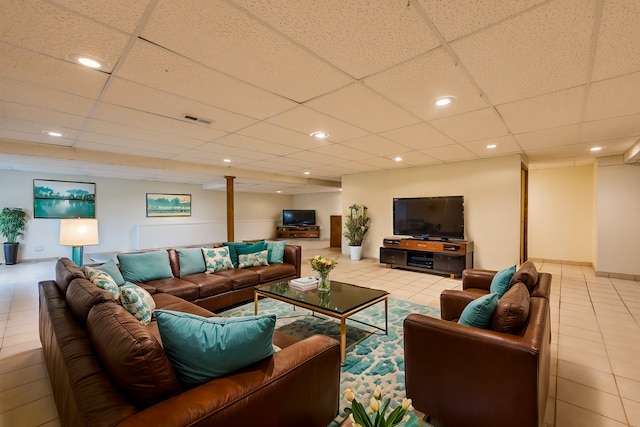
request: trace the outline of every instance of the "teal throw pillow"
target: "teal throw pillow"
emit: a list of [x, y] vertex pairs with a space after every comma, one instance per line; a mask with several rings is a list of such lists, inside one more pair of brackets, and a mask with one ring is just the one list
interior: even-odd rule
[[238, 254], [237, 249], [238, 247], [247, 246], [250, 244], [246, 242], [225, 242], [222, 244], [226, 246], [229, 248], [229, 252], [230, 258], [234, 267], [237, 268], [238, 266]]
[[226, 247], [214, 248], [202, 248], [201, 250], [205, 260], [206, 268], [207, 273], [213, 273], [234, 268], [233, 264], [230, 257], [230, 248], [225, 246]]
[[111, 277], [116, 283], [119, 286], [123, 285], [125, 281], [117, 265], [112, 259], [94, 268], [105, 272], [111, 276]]
[[206, 268], [202, 250], [201, 248], [182, 248], [177, 250], [180, 269], [179, 275], [182, 277], [186, 275], [205, 272]]
[[267, 241], [268, 259], [268, 264], [280, 263], [284, 263], [284, 254], [286, 243], [286, 241]]
[[498, 271], [494, 276], [490, 285], [490, 292], [497, 293], [499, 298], [502, 297], [509, 287], [509, 284], [516, 271], [516, 266], [514, 266]]
[[243, 246], [240, 246], [236, 247], [236, 252], [237, 250], [238, 255], [243, 254], [250, 254], [260, 252], [264, 250], [267, 250], [267, 243], [264, 241], [261, 241]]
[[155, 308], [155, 302], [149, 293], [144, 289], [134, 284], [126, 282], [120, 289], [121, 299], [123, 307], [145, 326], [151, 322], [153, 313]]
[[479, 328], [487, 329], [490, 323], [491, 318], [497, 306], [499, 298], [497, 293], [491, 293], [476, 299], [468, 304], [464, 309], [459, 319], [458, 323]]
[[173, 275], [169, 262], [168, 252], [165, 250], [158, 250], [149, 252], [121, 254], [117, 255], [120, 266], [120, 270], [125, 280], [131, 282], [143, 282], [172, 277]]
[[244, 268], [258, 266], [268, 266], [269, 264], [267, 258], [268, 251], [265, 248], [265, 250], [258, 252], [247, 254], [238, 254], [239, 264], [239, 268]]
[[215, 317], [207, 318], [187, 313], [165, 310], [155, 310], [156, 318], [159, 331], [165, 351], [182, 385], [188, 389], [208, 381], [245, 367], [272, 355], [274, 351], [272, 343], [276, 320], [276, 315], [265, 315], [229, 318]]

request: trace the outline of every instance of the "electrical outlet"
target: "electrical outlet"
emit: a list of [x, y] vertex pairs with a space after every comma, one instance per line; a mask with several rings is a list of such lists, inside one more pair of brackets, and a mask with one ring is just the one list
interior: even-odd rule
[[43, 251], [44, 249], [45, 248], [41, 245], [37, 245], [39, 246], [35, 246], [35, 251]]

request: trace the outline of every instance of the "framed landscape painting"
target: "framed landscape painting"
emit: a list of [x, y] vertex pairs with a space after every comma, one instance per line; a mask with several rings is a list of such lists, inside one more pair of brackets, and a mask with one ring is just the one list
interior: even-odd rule
[[33, 184], [34, 212], [34, 218], [95, 218], [95, 210], [96, 188], [95, 183], [63, 181], [34, 179]]
[[146, 198], [146, 211], [147, 217], [162, 217], [191, 216], [191, 194], [174, 194], [152, 193], [147, 193]]

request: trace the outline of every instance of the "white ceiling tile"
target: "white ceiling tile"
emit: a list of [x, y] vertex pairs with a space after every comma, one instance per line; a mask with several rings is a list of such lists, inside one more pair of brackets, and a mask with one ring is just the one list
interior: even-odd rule
[[324, 0], [320, 2], [311, 0], [291, 2], [287, 0], [267, 1], [233, 0], [244, 8], [291, 38], [356, 78], [362, 78], [395, 65], [438, 46], [439, 41], [422, 22], [420, 18], [404, 0], [385, 1], [373, 3], [365, 2], [347, 2], [340, 0]]
[[[397, 104], [425, 120], [480, 109], [488, 105], [481, 97], [476, 89], [443, 48], [439, 48], [373, 76], [364, 79], [364, 83], [374, 90]], [[458, 99], [448, 106], [440, 108], [433, 105], [432, 100], [442, 96], [454, 96]]]
[[524, 150], [539, 149], [549, 147], [569, 145], [577, 143], [579, 141], [580, 129], [580, 125], [572, 125], [562, 127], [531, 132], [513, 135]]
[[192, 150], [186, 150], [172, 156], [172, 160], [197, 163], [205, 163], [214, 166], [230, 168], [231, 167], [237, 168], [238, 167], [243, 167], [256, 161], [253, 159], [234, 157], [231, 163], [224, 162], [224, 157], [213, 153], [195, 149]]
[[369, 135], [364, 137], [344, 142], [341, 145], [367, 153], [379, 156], [392, 156], [401, 154], [410, 151], [411, 149], [404, 145], [392, 141], [376, 135]]
[[165, 0], [159, 3], [141, 34], [145, 39], [220, 71], [234, 76], [268, 91], [302, 102], [349, 83], [352, 79], [297, 44], [284, 37], [230, 4], [220, 0], [193, 0], [187, 3], [181, 0]]
[[466, 37], [452, 43], [452, 48], [480, 86], [494, 104], [501, 104], [517, 100], [584, 84], [587, 76], [586, 69], [588, 65], [593, 24], [594, 0], [566, 0], [550, 2]]
[[491, 108], [485, 109], [430, 121], [431, 125], [457, 142], [464, 142], [476, 140], [480, 140], [508, 135], [508, 131], [503, 122]]
[[462, 146], [458, 144], [453, 144], [453, 145], [437, 147], [421, 151], [422, 153], [432, 157], [441, 161], [460, 161], [472, 159], [477, 157], [476, 155], [468, 150]]
[[426, 149], [438, 146], [454, 144], [454, 141], [427, 123], [417, 124], [381, 133], [380, 135], [384, 137], [416, 150]]
[[241, 148], [245, 150], [271, 154], [278, 156], [282, 156], [302, 151], [299, 149], [285, 145], [268, 142], [236, 134], [233, 134], [220, 138], [215, 141], [217, 144], [230, 146], [236, 148]]
[[408, 165], [415, 166], [419, 166], [440, 163], [441, 161], [420, 151], [414, 151], [407, 153], [402, 154], [402, 163]]
[[[91, 119], [84, 128], [86, 132], [94, 133], [98, 135], [103, 135], [106, 137], [118, 137], [124, 140], [130, 140], [129, 145], [133, 147], [133, 140], [136, 144], [140, 144], [144, 141], [175, 148], [193, 148], [202, 145], [204, 141], [184, 136], [179, 136], [168, 134], [164, 132], [146, 129], [140, 127], [95, 119]], [[84, 139], [82, 133], [79, 138]], [[100, 142], [98, 139], [94, 141]]]
[[270, 161], [255, 161], [243, 166], [243, 168], [250, 170], [272, 173], [289, 173], [295, 171], [300, 171], [300, 168], [289, 167], [275, 164]]
[[[176, 150], [167, 147], [167, 152], [150, 147], [148, 142], [144, 142], [140, 145], [136, 144], [133, 148], [131, 141], [120, 138], [114, 137], [105, 138], [101, 135], [97, 136], [94, 134], [87, 134], [85, 139], [77, 141], [74, 147], [77, 148], [103, 152], [137, 156], [148, 158], [169, 159]], [[94, 142], [89, 139], [94, 138], [100, 142]]]
[[[505, 136], [503, 137], [493, 138], [485, 140], [462, 143], [463, 146], [480, 157], [493, 157], [497, 156], [517, 153], [521, 153], [522, 151], [517, 142], [512, 136]], [[488, 148], [489, 145], [497, 145], [493, 148]]]
[[367, 164], [360, 162], [356, 161], [354, 162], [346, 162], [338, 164], [337, 166], [341, 167], [345, 170], [345, 174], [353, 174], [353, 171], [360, 173], [365, 172], [369, 172], [374, 171], [380, 169], [376, 166]]
[[268, 123], [264, 122], [260, 122], [238, 131], [237, 134], [248, 136], [257, 139], [264, 140], [302, 149], [310, 149], [331, 144], [329, 141], [318, 139], [311, 136], [307, 133], [298, 132]]
[[303, 106], [300, 106], [265, 120], [269, 123], [277, 125], [306, 134], [318, 131], [323, 131], [329, 134], [328, 141], [340, 142], [364, 136], [369, 132], [311, 109]]
[[593, 142], [637, 136], [640, 137], [640, 114], [633, 115], [615, 118], [596, 121], [584, 123], [581, 129], [580, 142]]
[[338, 117], [354, 125], [375, 133], [417, 123], [420, 119], [388, 101], [359, 82], [305, 103], [308, 107], [334, 117]]
[[399, 169], [407, 166], [401, 162], [397, 162], [387, 158], [379, 157], [375, 157], [377, 158], [363, 159], [358, 162], [375, 167], [374, 171], [379, 170], [384, 170]]
[[616, 78], [596, 82], [591, 85], [584, 120], [589, 121], [633, 114], [640, 113], [640, 72]]
[[326, 154], [322, 154], [316, 151], [303, 151], [301, 152], [295, 153], [286, 157], [293, 159], [297, 159], [303, 161], [307, 161], [311, 160], [315, 163], [323, 165], [334, 165], [343, 162], [349, 159], [337, 158], [334, 154], [330, 153]]
[[[233, 161], [237, 158], [255, 160], [264, 160], [276, 158], [274, 155], [267, 153], [245, 150], [245, 149], [228, 146], [215, 143], [208, 143], [195, 148], [197, 149], [186, 150], [183, 154], [197, 157], [201, 152], [214, 154], [216, 156], [210, 158], [216, 158], [221, 161], [227, 158]], [[204, 157], [210, 157], [207, 153]]]
[[317, 148], [309, 151], [311, 155], [315, 155], [315, 153], [328, 156], [332, 156], [336, 159], [334, 163], [338, 163], [342, 162], [346, 160], [359, 160], [376, 157], [374, 155], [365, 153], [361, 151], [338, 144], [334, 144], [334, 145]]
[[64, 133], [69, 134], [68, 130], [81, 128], [85, 120], [84, 116], [64, 113], [46, 109], [13, 103], [5, 101], [0, 101], [0, 117], [14, 119], [19, 121], [28, 122], [34, 121], [42, 125], [41, 130], [49, 130], [51, 127], [65, 130]]
[[268, 117], [293, 107], [295, 103], [282, 97], [267, 92], [224, 74], [218, 72], [159, 47], [143, 41], [137, 41], [118, 72], [117, 76], [142, 84], [163, 90], [207, 104], [251, 117], [260, 119]]
[[283, 166], [289, 168], [292, 170], [299, 170], [313, 168], [318, 167], [324, 165], [323, 163], [316, 162], [313, 155], [308, 155], [305, 159], [286, 157], [275, 157], [269, 160], [273, 167], [278, 167]]
[[499, 0], [481, 1], [455, 0], [441, 1], [419, 0], [419, 4], [424, 10], [444, 37], [450, 41], [493, 24], [545, 1], [546, 0]]
[[536, 97], [501, 105], [496, 107], [509, 128], [514, 133], [522, 133], [537, 130], [563, 126], [578, 123], [581, 118], [585, 89], [584, 85], [572, 89], [541, 95]]
[[51, 2], [91, 18], [128, 33], [133, 33], [146, 9], [150, 0], [138, 0], [134, 1], [128, 0], [110, 0], [106, 2], [103, 0], [84, 0], [80, 1], [74, 0], [51, 0]]
[[[21, 128], [22, 122], [12, 120], [8, 123], [5, 119], [0, 119], [0, 139], [30, 142], [59, 146], [66, 146], [68, 147], [73, 145], [74, 141], [68, 137], [54, 137], [46, 135], [40, 132], [34, 133], [29, 130]], [[33, 122], [28, 124], [24, 126], [33, 126]], [[6, 127], [16, 128], [20, 130], [9, 129]]]
[[626, 1], [604, 1], [601, 21], [599, 29], [599, 35], [593, 71], [593, 80], [599, 80], [632, 72], [640, 71], [640, 25], [640, 2], [633, 0]]

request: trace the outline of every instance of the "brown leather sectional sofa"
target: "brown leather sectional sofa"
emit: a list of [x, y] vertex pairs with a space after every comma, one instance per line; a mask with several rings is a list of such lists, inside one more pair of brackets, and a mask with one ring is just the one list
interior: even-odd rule
[[[251, 426], [326, 426], [337, 416], [339, 396], [340, 354], [338, 341], [319, 335], [298, 341], [275, 330], [273, 341], [281, 350], [255, 364], [187, 390], [182, 389], [163, 349], [156, 321], [145, 327], [127, 311], [106, 291], [99, 288], [85, 278], [83, 271], [69, 259], [63, 258], [56, 264], [56, 279], [39, 282], [39, 325], [41, 342], [61, 426]], [[214, 295], [194, 297], [192, 303], [171, 293], [169, 283], [144, 284], [149, 289], [156, 288], [152, 296], [157, 308], [184, 312], [209, 317], [215, 315], [202, 306], [220, 306], [229, 301], [241, 301], [247, 293], [254, 294], [251, 284], [241, 285], [232, 275], [222, 291]], [[301, 257], [295, 249], [288, 249], [287, 257]], [[299, 260], [295, 268], [299, 275]]]
[[524, 263], [511, 281], [520, 281], [527, 286], [528, 316], [523, 325], [508, 333], [462, 325], [456, 322], [469, 302], [488, 293], [495, 271], [469, 269], [464, 271], [462, 277], [463, 290], [446, 290], [441, 295], [441, 319], [415, 314], [409, 315], [404, 321], [405, 362], [405, 377], [407, 396], [412, 398], [414, 407], [446, 426], [465, 427], [488, 427], [505, 426], [538, 427], [543, 425], [549, 388], [551, 335], [550, 328], [549, 295], [552, 275], [545, 273], [538, 273], [532, 263]]

